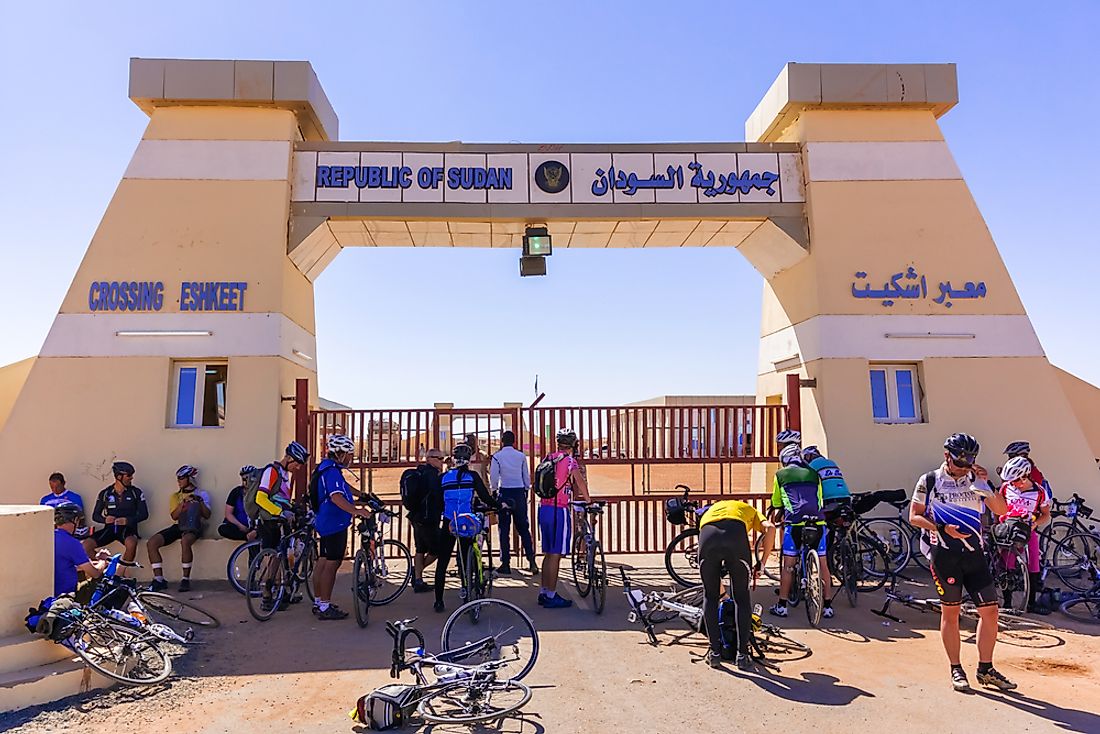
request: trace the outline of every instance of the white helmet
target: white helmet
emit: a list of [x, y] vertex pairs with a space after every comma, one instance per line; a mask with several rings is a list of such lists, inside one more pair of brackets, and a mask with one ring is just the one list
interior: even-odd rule
[[797, 445], [801, 443], [801, 436], [800, 431], [792, 430], [784, 430], [776, 435], [776, 442], [781, 445], [790, 444], [795, 444]]
[[335, 453], [353, 452], [355, 448], [354, 442], [348, 436], [338, 434], [328, 436], [327, 441], [328, 451]]
[[783, 448], [779, 456], [781, 464], [784, 466], [805, 464], [801, 451], [797, 444], [789, 444]]
[[1025, 456], [1017, 456], [1008, 460], [1001, 470], [1001, 476], [1004, 482], [1012, 482], [1029, 475], [1032, 467], [1030, 462]]

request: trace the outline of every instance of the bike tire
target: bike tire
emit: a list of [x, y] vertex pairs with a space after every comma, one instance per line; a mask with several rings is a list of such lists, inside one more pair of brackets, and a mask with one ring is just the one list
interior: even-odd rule
[[353, 576], [352, 587], [353, 605], [357, 623], [360, 628], [367, 627], [369, 620], [369, 612], [373, 602], [372, 597], [375, 587], [373, 576], [373, 566], [365, 550], [359, 549], [355, 556], [353, 566]]
[[[247, 604], [250, 614], [258, 621], [268, 621], [276, 612], [286, 591], [287, 573], [283, 558], [278, 552], [272, 549], [265, 549], [258, 554], [250, 566], [246, 597]], [[269, 611], [262, 608], [263, 599], [262, 594], [264, 586], [270, 582], [272, 588], [271, 593], [272, 607]], [[270, 576], [270, 581], [265, 581], [264, 576]]]
[[249, 568], [256, 552], [260, 550], [260, 542], [258, 539], [242, 543], [235, 549], [227, 561], [226, 572], [227, 578], [234, 590], [243, 595], [245, 593]]
[[[763, 533], [757, 535], [753, 548], [753, 557], [755, 562], [759, 564], [762, 572], [766, 577], [775, 582], [780, 581], [780, 572], [782, 561], [781, 548], [777, 547], [773, 549], [772, 557], [779, 557], [779, 563], [773, 568], [770, 563], [771, 559], [761, 559], [763, 547]], [[777, 541], [781, 543], [782, 535], [782, 528], [777, 528]]]
[[148, 591], [137, 592], [136, 597], [139, 603], [149, 608], [158, 615], [190, 624], [206, 628], [216, 628], [220, 626], [220, 621], [211, 613], [192, 603], [181, 600], [165, 593]]
[[859, 593], [868, 593], [880, 590], [885, 584], [891, 572], [887, 570], [894, 561], [889, 558], [880, 539], [862, 534], [856, 537], [855, 545], [856, 561], [855, 567], [857, 571], [856, 584]]
[[598, 541], [593, 541], [589, 547], [589, 576], [591, 583], [595, 613], [599, 616], [604, 611], [608, 584], [605, 555], [601, 545]]
[[803, 550], [803, 576], [802, 580], [805, 585], [805, 602], [807, 619], [811, 626], [818, 627], [822, 617], [825, 594], [824, 583], [820, 571], [820, 560], [816, 552], [812, 550]]
[[[511, 715], [522, 708], [531, 699], [531, 690], [525, 685], [515, 680], [496, 681], [481, 683], [467, 680], [436, 687], [417, 704], [417, 714], [430, 724], [457, 724], [468, 725], [498, 720]], [[503, 705], [494, 705], [492, 701], [494, 697], [499, 701], [502, 696], [506, 699]]]
[[[482, 570], [478, 561], [477, 554], [472, 544], [465, 555], [466, 560], [464, 566], [466, 595], [463, 604], [473, 601], [478, 601], [484, 597], [481, 576]], [[479, 610], [475, 608], [470, 612], [474, 622], [478, 621]]]
[[861, 521], [861, 530], [872, 535], [880, 541], [886, 549], [886, 555], [890, 562], [890, 572], [898, 573], [908, 565], [912, 558], [913, 551], [910, 532], [896, 518], [874, 518]]
[[319, 548], [315, 537], [311, 535], [306, 542], [306, 547], [301, 555], [295, 559], [294, 568], [294, 573], [297, 583], [301, 585], [312, 602], [316, 600], [312, 578], [314, 569], [319, 558]]
[[1085, 596], [1068, 600], [1060, 604], [1059, 611], [1074, 620], [1088, 624], [1100, 625], [1100, 596]]
[[676, 535], [665, 549], [665, 565], [667, 573], [678, 584], [683, 587], [691, 587], [703, 583], [699, 574], [698, 555], [698, 540], [699, 532], [698, 528], [687, 528]]
[[[498, 659], [503, 655], [517, 654], [518, 659], [497, 671], [498, 679], [522, 680], [533, 668], [539, 655], [539, 637], [531, 617], [517, 605], [500, 599], [489, 598], [466, 603], [454, 610], [445, 622], [440, 636], [441, 650], [452, 651], [488, 637], [494, 637], [495, 646], [482, 655], [481, 659], [457, 661], [463, 664], [471, 664]], [[470, 612], [472, 607], [480, 608], [475, 621]]]
[[842, 578], [842, 584], [847, 598], [851, 607], [856, 607], [858, 602], [858, 583], [863, 570], [853, 546], [849, 541], [844, 543], [841, 557], [845, 568], [845, 572]]
[[1090, 533], [1072, 533], [1057, 543], [1051, 557], [1051, 570], [1068, 586], [1076, 592], [1089, 592], [1097, 581], [1097, 569], [1100, 565], [1100, 539]]
[[413, 573], [413, 562], [411, 552], [405, 544], [394, 539], [384, 539], [380, 544], [380, 551], [376, 548], [373, 571], [374, 592], [371, 596], [371, 605], [384, 606], [396, 600], [411, 584]]
[[930, 559], [922, 552], [921, 547], [922, 543], [921, 538], [921, 531], [913, 527], [910, 531], [910, 545], [911, 551], [910, 560], [925, 571], [930, 571]]
[[572, 575], [579, 597], [586, 598], [592, 588], [591, 580], [589, 576], [588, 547], [587, 539], [583, 536], [579, 536], [575, 539], [571, 555], [571, 563]]
[[69, 638], [68, 644], [87, 665], [102, 674], [127, 685], [141, 686], [157, 684], [167, 679], [172, 673], [172, 660], [150, 635], [130, 628], [107, 624], [101, 620], [94, 622], [83, 622], [73, 636]]

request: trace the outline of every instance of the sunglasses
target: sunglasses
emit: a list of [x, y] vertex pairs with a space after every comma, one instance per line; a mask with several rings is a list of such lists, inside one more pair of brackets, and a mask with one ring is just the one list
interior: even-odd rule
[[966, 455], [956, 456], [952, 454], [950, 456], [952, 463], [961, 468], [969, 468], [973, 465], [976, 455]]
[[120, 473], [116, 475], [116, 476], [120, 478], [124, 477], [128, 478], [132, 478], [134, 474], [130, 473]]

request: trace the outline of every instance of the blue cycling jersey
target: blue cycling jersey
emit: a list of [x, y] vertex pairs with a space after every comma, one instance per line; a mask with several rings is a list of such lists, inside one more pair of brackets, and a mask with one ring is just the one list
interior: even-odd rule
[[850, 498], [850, 492], [839, 466], [833, 461], [823, 456], [809, 462], [809, 466], [817, 472], [821, 481], [823, 501]]

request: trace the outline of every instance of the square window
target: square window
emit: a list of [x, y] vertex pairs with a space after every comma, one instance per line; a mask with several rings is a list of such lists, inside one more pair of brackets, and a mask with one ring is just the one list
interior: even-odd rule
[[872, 365], [869, 371], [873, 420], [879, 423], [918, 423], [923, 421], [921, 410], [921, 396], [919, 382], [919, 371], [917, 365]]
[[173, 407], [168, 427], [178, 428], [221, 427], [225, 426], [228, 367], [227, 362], [200, 363], [190, 362], [175, 362], [173, 366], [172, 394], [170, 403]]

